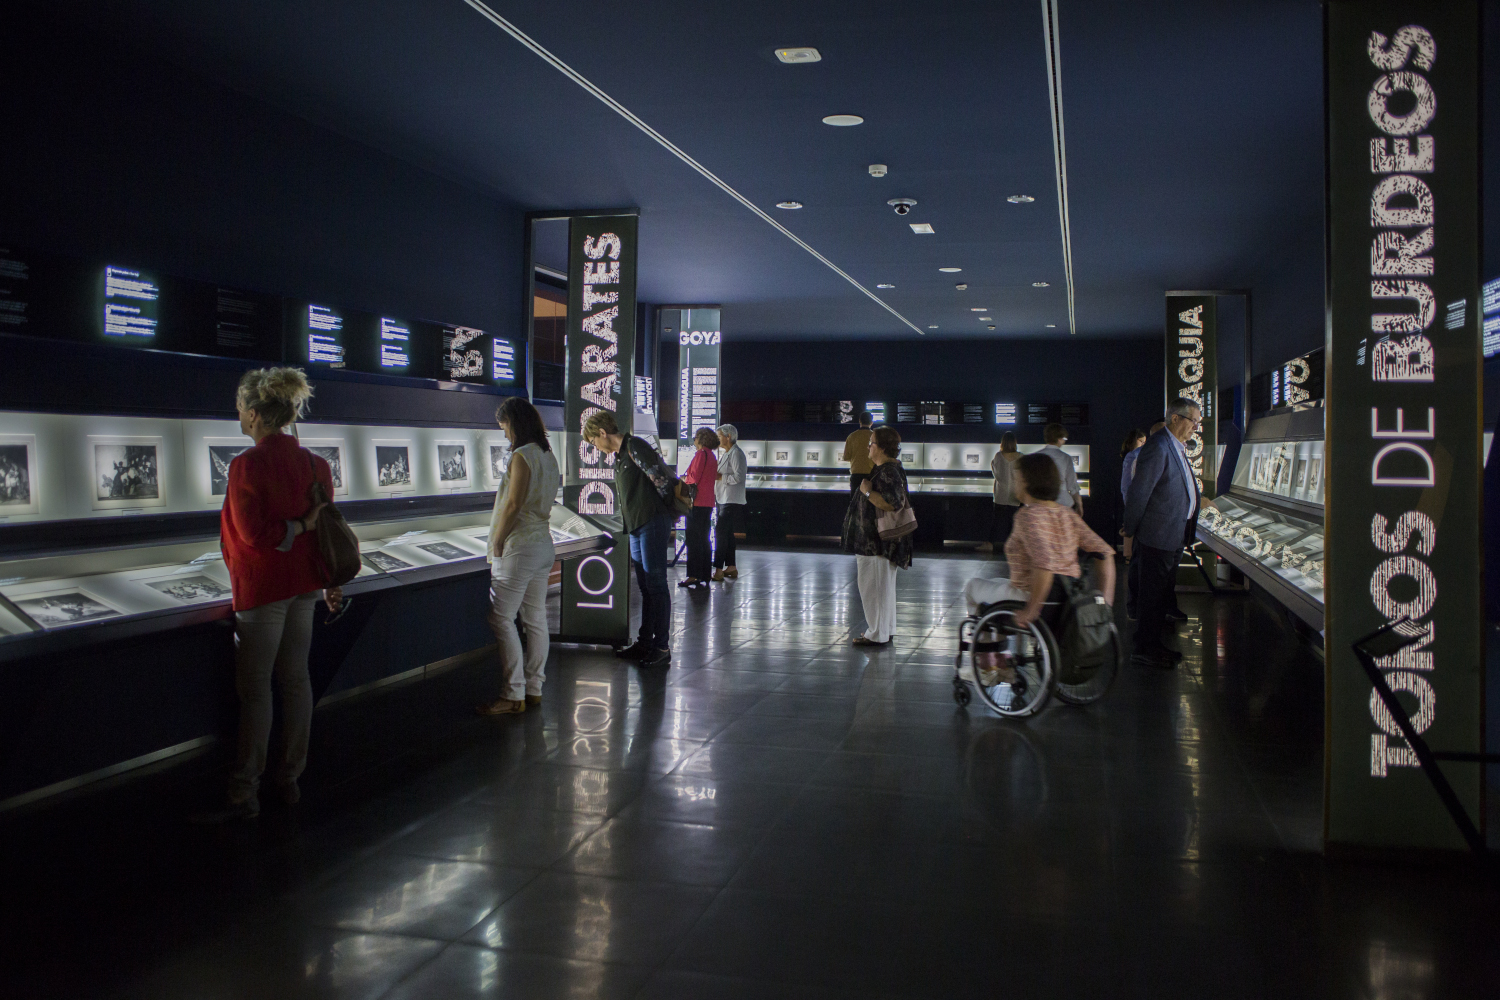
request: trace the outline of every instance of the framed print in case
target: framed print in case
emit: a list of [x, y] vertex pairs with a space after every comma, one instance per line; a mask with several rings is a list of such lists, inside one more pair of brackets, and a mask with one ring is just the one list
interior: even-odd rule
[[412, 446], [410, 440], [374, 440], [372, 444], [375, 462], [374, 490], [388, 493], [415, 489], [414, 471], [411, 459]]
[[39, 512], [37, 469], [37, 447], [34, 435], [0, 435], [0, 518], [13, 515], [34, 514]]
[[109, 510], [164, 506], [166, 502], [162, 465], [163, 441], [162, 437], [121, 437], [89, 436], [87, 457], [91, 504], [94, 510]]
[[123, 611], [78, 587], [71, 587], [53, 592], [36, 594], [12, 599], [12, 604], [27, 615], [39, 626], [45, 629], [52, 629], [88, 623], [123, 616]]
[[301, 445], [328, 463], [332, 479], [334, 496], [346, 496], [349, 492], [349, 472], [346, 465], [346, 448], [344, 439], [321, 439], [310, 438], [301, 440]]
[[435, 443], [437, 459], [438, 486], [442, 489], [466, 488], [472, 484], [472, 468], [469, 443], [461, 440], [440, 440]]
[[243, 437], [236, 438], [203, 438], [203, 444], [208, 454], [209, 496], [222, 499], [227, 493], [229, 467], [234, 458], [254, 447], [254, 443]]

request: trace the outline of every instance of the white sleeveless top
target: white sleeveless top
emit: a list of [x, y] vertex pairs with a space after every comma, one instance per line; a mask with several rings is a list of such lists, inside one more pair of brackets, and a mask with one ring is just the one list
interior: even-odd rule
[[[513, 551], [512, 546], [538, 542], [551, 542], [549, 519], [560, 483], [560, 474], [556, 459], [552, 452], [543, 450], [534, 442], [512, 451], [511, 462], [518, 456], [523, 457], [530, 473], [529, 487], [521, 505], [515, 528], [506, 540], [504, 553]], [[509, 464], [506, 473], [499, 484], [490, 525], [492, 535], [498, 529], [502, 508], [509, 493]]]

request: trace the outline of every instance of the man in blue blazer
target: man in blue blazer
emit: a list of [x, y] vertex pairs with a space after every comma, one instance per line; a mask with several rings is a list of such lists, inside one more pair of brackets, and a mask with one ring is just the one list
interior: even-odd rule
[[1200, 408], [1188, 399], [1178, 398], [1168, 408], [1166, 433], [1154, 434], [1140, 450], [1126, 499], [1121, 533], [1132, 540], [1133, 558], [1140, 560], [1137, 628], [1135, 634], [1133, 664], [1173, 668], [1182, 654], [1165, 646], [1161, 639], [1175, 587], [1175, 573], [1182, 549], [1192, 541], [1200, 497], [1198, 485], [1186, 455], [1185, 443], [1202, 421]]

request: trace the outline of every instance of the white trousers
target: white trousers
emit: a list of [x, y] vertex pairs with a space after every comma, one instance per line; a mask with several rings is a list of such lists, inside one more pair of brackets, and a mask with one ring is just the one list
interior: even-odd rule
[[[554, 543], [549, 538], [518, 544], [507, 541], [505, 552], [492, 566], [491, 605], [488, 622], [499, 643], [503, 684], [502, 697], [512, 701], [522, 700], [526, 695], [541, 696], [545, 676], [544, 669], [549, 652], [550, 638], [546, 607], [548, 578], [555, 559]], [[515, 622], [518, 610], [528, 638], [524, 654]]]
[[314, 612], [318, 590], [235, 613], [235, 657], [236, 685], [240, 706], [236, 760], [229, 784], [229, 800], [238, 803], [256, 799], [261, 778], [267, 764], [269, 737], [272, 724], [272, 683], [274, 679], [282, 698], [284, 747], [275, 768], [274, 781], [283, 785], [299, 779], [306, 765], [313, 700], [308, 661], [313, 632]]
[[968, 613], [972, 615], [977, 614], [978, 607], [983, 604], [992, 604], [1002, 601], [1030, 601], [1030, 591], [1016, 586], [1008, 579], [973, 578], [966, 583], [964, 594]]
[[865, 619], [869, 625], [863, 635], [869, 640], [882, 643], [889, 641], [894, 633], [896, 621], [896, 597], [895, 590], [897, 569], [891, 561], [883, 556], [857, 555], [857, 582]]

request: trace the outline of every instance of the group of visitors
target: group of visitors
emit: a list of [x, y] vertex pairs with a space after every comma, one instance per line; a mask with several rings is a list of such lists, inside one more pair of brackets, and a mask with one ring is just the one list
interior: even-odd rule
[[[707, 587], [710, 580], [719, 582], [739, 576], [735, 561], [735, 533], [740, 527], [745, 501], [746, 456], [738, 444], [738, 430], [731, 424], [725, 424], [716, 429], [701, 428], [694, 434], [695, 453], [681, 479], [695, 489], [693, 506], [688, 519], [686, 539], [687, 561], [686, 576], [677, 585], [682, 588]], [[709, 541], [711, 523], [715, 525], [713, 546]]]

